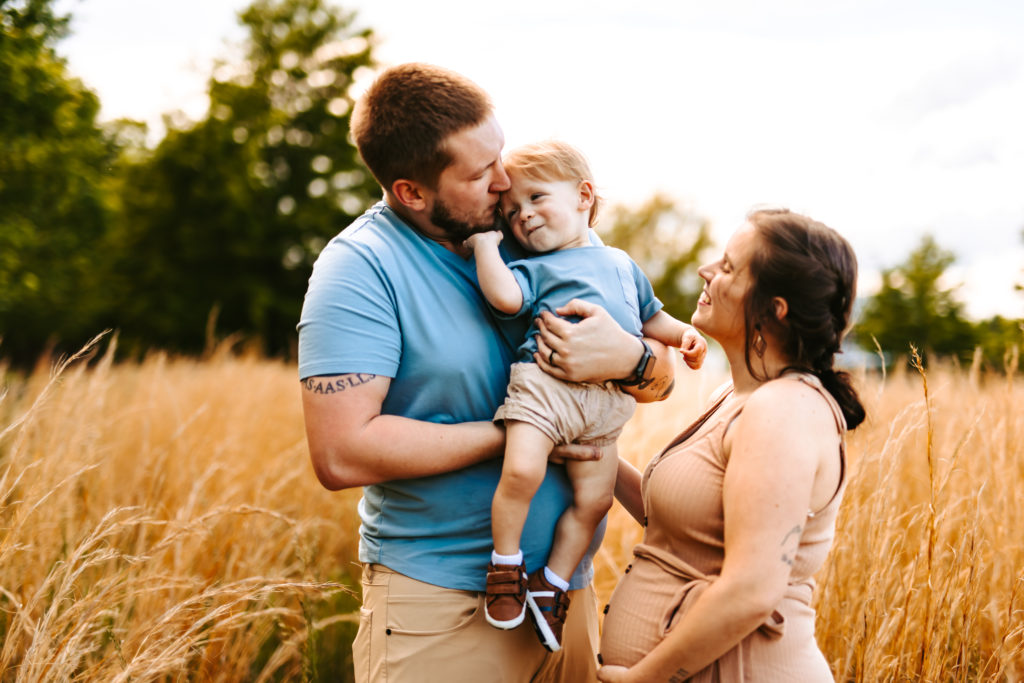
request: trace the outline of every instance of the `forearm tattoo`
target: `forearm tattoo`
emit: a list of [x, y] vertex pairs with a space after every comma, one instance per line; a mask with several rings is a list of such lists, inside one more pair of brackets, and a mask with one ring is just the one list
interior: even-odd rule
[[377, 375], [365, 373], [353, 373], [344, 375], [328, 376], [317, 376], [304, 379], [302, 383], [305, 389], [315, 394], [330, 394], [341, 393], [348, 389], [360, 386], [374, 379]]
[[691, 676], [690, 672], [684, 668], [680, 668], [679, 670], [670, 676], [667, 683], [682, 683], [686, 680]]
[[801, 525], [796, 525], [786, 534], [781, 544], [783, 551], [781, 558], [782, 561], [791, 567], [794, 565], [799, 545], [800, 535], [804, 529]]

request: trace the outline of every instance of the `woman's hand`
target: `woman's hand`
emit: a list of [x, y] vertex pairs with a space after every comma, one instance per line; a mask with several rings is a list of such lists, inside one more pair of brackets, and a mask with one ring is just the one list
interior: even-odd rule
[[629, 683], [630, 679], [629, 676], [630, 670], [626, 667], [610, 665], [601, 667], [598, 671], [596, 676], [601, 683]]
[[[578, 299], [574, 299], [557, 310], [557, 315], [544, 311], [538, 318], [537, 349], [533, 357], [542, 370], [555, 377], [567, 381], [600, 383], [605, 381], [627, 378], [634, 370], [644, 350], [638, 339], [624, 330], [601, 306]], [[582, 318], [574, 323], [557, 316], [573, 316]]]

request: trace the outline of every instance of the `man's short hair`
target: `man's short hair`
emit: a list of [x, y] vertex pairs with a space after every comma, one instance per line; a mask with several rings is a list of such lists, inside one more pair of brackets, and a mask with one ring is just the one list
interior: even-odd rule
[[422, 183], [435, 190], [441, 173], [454, 160], [444, 144], [450, 135], [481, 124], [492, 114], [493, 106], [486, 92], [473, 82], [457, 73], [430, 64], [406, 63], [385, 70], [357, 103], [351, 119], [351, 128], [356, 145], [364, 162], [386, 191], [390, 191], [395, 180], [405, 179]]
[[[555, 139], [518, 146], [503, 157], [503, 165], [507, 171], [516, 171], [528, 178], [543, 182], [562, 181], [576, 182], [587, 181], [594, 183], [594, 179], [587, 159], [578, 149], [567, 143]], [[588, 219], [589, 226], [593, 227], [596, 222], [601, 200], [595, 193], [594, 202], [591, 207]]]

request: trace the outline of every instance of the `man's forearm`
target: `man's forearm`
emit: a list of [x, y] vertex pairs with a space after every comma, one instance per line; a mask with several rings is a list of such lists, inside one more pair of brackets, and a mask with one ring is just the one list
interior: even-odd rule
[[674, 388], [676, 367], [675, 356], [671, 349], [655, 339], [644, 337], [652, 353], [651, 366], [648, 379], [638, 384], [632, 385], [622, 385], [622, 389], [628, 393], [641, 403], [657, 402], [663, 400], [669, 396]]
[[456, 424], [440, 424], [418, 421], [396, 416], [382, 415], [370, 421], [356, 437], [328, 449], [323, 458], [327, 471], [327, 480], [317, 472], [325, 486], [332, 489], [369, 485], [393, 480], [426, 477], [441, 474], [466, 467], [499, 456], [504, 448], [504, 431], [491, 422], [476, 422]]
[[[314, 469], [323, 486], [333, 490], [400, 479], [430, 476], [456, 470], [499, 455], [504, 447], [504, 431], [490, 422], [472, 422], [460, 424], [440, 424], [381, 414], [381, 406], [390, 382], [388, 378], [362, 374], [307, 378], [303, 383], [302, 396], [307, 438]], [[343, 391], [335, 389], [341, 383]]]

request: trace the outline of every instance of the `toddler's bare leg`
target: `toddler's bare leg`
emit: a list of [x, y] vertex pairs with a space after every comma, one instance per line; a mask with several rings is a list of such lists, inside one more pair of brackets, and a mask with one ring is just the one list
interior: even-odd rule
[[556, 574], [566, 580], [572, 575], [590, 544], [597, 527], [612, 505], [618, 465], [617, 447], [613, 444], [603, 448], [600, 461], [570, 461], [566, 463], [567, 473], [572, 483], [574, 496], [572, 505], [563, 513], [557, 525], [554, 542], [547, 566]]
[[514, 555], [519, 551], [521, 533], [528, 514], [531, 500], [545, 477], [549, 455], [554, 446], [553, 441], [531, 424], [518, 421], [506, 421], [506, 446], [502, 474], [492, 502], [492, 532], [495, 550], [501, 555]]

